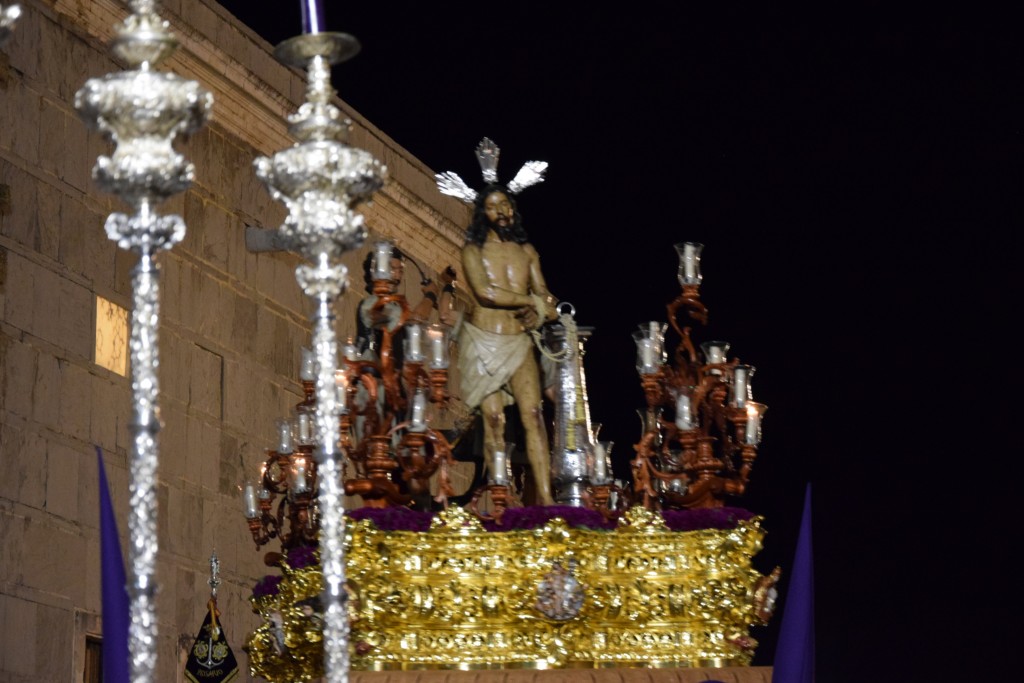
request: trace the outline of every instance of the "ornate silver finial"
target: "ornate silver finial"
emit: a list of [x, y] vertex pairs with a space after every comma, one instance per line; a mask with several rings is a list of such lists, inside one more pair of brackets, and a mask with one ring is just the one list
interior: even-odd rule
[[3, 46], [9, 38], [10, 34], [22, 12], [20, 5], [10, 5], [5, 8], [0, 4], [0, 46]]
[[[455, 197], [466, 203], [473, 203], [478, 196], [478, 192], [469, 187], [463, 179], [452, 171], [435, 174], [436, 183], [441, 194]], [[500, 150], [496, 144], [485, 136], [476, 148], [476, 155], [480, 164], [484, 181], [488, 185], [498, 183], [497, 168]], [[538, 161], [527, 161], [506, 188], [509, 193], [514, 195], [535, 184], [542, 182], [548, 166], [548, 162]]]
[[207, 581], [211, 588], [211, 598], [216, 599], [217, 595], [217, 591], [221, 581], [219, 577], [220, 569], [220, 562], [214, 549], [209, 561], [210, 567], [210, 579]]
[[353, 209], [382, 186], [387, 169], [369, 153], [345, 143], [350, 123], [331, 101], [335, 93], [330, 83], [330, 65], [352, 57], [360, 50], [356, 39], [344, 33], [323, 32], [301, 35], [287, 40], [274, 49], [279, 61], [308, 70], [306, 100], [295, 114], [289, 116], [289, 132], [298, 140], [296, 144], [269, 157], [258, 157], [254, 163], [257, 177], [266, 184], [273, 198], [284, 203], [289, 211], [280, 231], [288, 246], [315, 262], [323, 252], [333, 258], [362, 245], [367, 233], [362, 216]]

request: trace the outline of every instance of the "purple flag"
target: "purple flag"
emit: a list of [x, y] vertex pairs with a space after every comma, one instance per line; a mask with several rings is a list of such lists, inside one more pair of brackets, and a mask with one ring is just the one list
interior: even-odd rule
[[772, 683], [814, 683], [815, 675], [813, 565], [811, 511], [811, 486], [809, 482], [806, 489], [803, 513], [794, 559], [773, 666]]
[[129, 649], [128, 645], [129, 611], [126, 576], [114, 513], [107, 483], [101, 449], [96, 447], [99, 475], [102, 597], [103, 649], [103, 676], [105, 683], [127, 683], [129, 679]]

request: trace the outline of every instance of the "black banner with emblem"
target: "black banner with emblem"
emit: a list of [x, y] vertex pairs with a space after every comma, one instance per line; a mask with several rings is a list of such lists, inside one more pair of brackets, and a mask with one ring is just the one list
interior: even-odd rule
[[206, 616], [189, 654], [185, 669], [185, 678], [193, 683], [226, 683], [235, 679], [239, 672], [237, 661], [227, 641], [222, 627], [217, 619], [216, 604], [211, 600]]

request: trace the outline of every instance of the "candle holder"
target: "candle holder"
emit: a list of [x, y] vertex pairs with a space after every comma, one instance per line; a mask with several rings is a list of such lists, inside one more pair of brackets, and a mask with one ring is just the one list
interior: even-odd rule
[[117, 196], [132, 209], [130, 213], [111, 213], [105, 224], [106, 234], [121, 248], [138, 254], [139, 260], [132, 273], [133, 301], [130, 338], [133, 404], [129, 524], [130, 613], [129, 646], [131, 678], [136, 683], [153, 681], [157, 657], [157, 634], [155, 566], [158, 549], [157, 506], [158, 433], [161, 427], [158, 402], [159, 267], [155, 259], [160, 250], [169, 249], [184, 238], [186, 227], [181, 216], [157, 214], [155, 206], [190, 186], [195, 167], [172, 148], [177, 135], [193, 133], [203, 125], [212, 106], [212, 96], [193, 81], [153, 70], [176, 49], [177, 42], [155, 10], [155, 0], [136, 0], [129, 2], [132, 12], [118, 29], [110, 50], [128, 66], [128, 70], [88, 80], [75, 96], [75, 107], [87, 125], [98, 130], [116, 144], [111, 156], [99, 156], [92, 175], [101, 189]]
[[296, 280], [315, 306], [312, 316], [313, 344], [317, 367], [315, 412], [317, 437], [316, 460], [319, 475], [320, 551], [324, 581], [323, 601], [325, 618], [324, 637], [326, 679], [331, 683], [347, 681], [349, 662], [348, 623], [346, 608], [343, 521], [344, 506], [339, 459], [340, 413], [336, 381], [337, 345], [333, 305], [346, 288], [347, 269], [337, 261], [343, 252], [360, 247], [367, 236], [363, 218], [354, 208], [381, 187], [386, 169], [368, 153], [345, 143], [350, 124], [331, 101], [335, 93], [330, 83], [330, 67], [357, 54], [360, 43], [349, 34], [321, 32], [296, 36], [278, 45], [274, 55], [286, 65], [303, 68], [307, 73], [306, 100], [289, 120], [289, 132], [298, 141], [292, 147], [255, 161], [256, 174], [267, 186], [273, 198], [284, 203], [289, 213], [280, 229], [283, 242], [311, 262], [296, 267]]
[[16, 25], [17, 21], [21, 15], [23, 9], [18, 5], [9, 5], [5, 7], [0, 4], [0, 48], [5, 45]]
[[[722, 340], [701, 343], [699, 355], [690, 338], [691, 327], [681, 325], [677, 316], [682, 312], [696, 322], [707, 323], [707, 310], [699, 298], [700, 271], [699, 262], [702, 245], [684, 243], [675, 247], [681, 258], [679, 277], [682, 293], [667, 306], [670, 326], [681, 336], [671, 364], [657, 365], [647, 347], [639, 345], [641, 341], [651, 342], [662, 327], [656, 323], [646, 324], [634, 337], [638, 342], [638, 369], [647, 406], [644, 433], [636, 447], [637, 457], [632, 461], [635, 494], [647, 508], [695, 508], [724, 506], [726, 497], [742, 495], [748, 482], [760, 441], [762, 405], [752, 401], [750, 381], [755, 369], [728, 358], [730, 345]], [[662, 410], [674, 410], [674, 420], [662, 419]]]

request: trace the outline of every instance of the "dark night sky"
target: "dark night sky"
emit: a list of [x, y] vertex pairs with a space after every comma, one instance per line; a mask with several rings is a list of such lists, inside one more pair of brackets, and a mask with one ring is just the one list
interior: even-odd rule
[[[490, 136], [502, 149], [501, 177], [507, 181], [526, 159], [550, 161], [547, 182], [522, 192], [518, 203], [553, 293], [576, 306], [578, 323], [597, 327], [586, 358], [591, 414], [615, 446], [616, 467], [625, 470], [640, 429], [635, 410], [643, 405], [630, 334], [640, 322], [661, 318], [678, 291], [674, 242], [704, 242], [702, 297], [712, 311], [709, 328], [695, 330], [696, 341], [728, 339], [736, 356], [757, 367], [754, 395], [770, 406], [752, 488], [740, 503], [765, 517], [766, 547], [754, 561], [759, 570], [790, 569], [805, 481], [813, 481], [819, 681], [894, 679], [955, 680], [951, 663], [999, 659], [1009, 631], [1008, 533], [999, 526], [1012, 492], [1012, 419], [994, 420], [1015, 359], [999, 327], [1013, 293], [1010, 261], [1021, 220], [1022, 51], [1009, 17], [896, 11], [889, 2], [785, 10], [768, 3], [703, 3], [695, 9], [668, 2], [593, 5], [519, 2], [503, 6], [438, 3], [328, 3], [327, 26], [359, 37], [364, 51], [333, 71], [340, 97], [435, 171], [454, 170], [475, 187], [481, 178], [473, 151], [481, 136]], [[299, 12], [260, 16], [248, 1], [222, 3], [273, 44], [299, 32]], [[772, 626], [753, 631], [762, 642], [755, 664], [771, 664], [781, 611]]]

